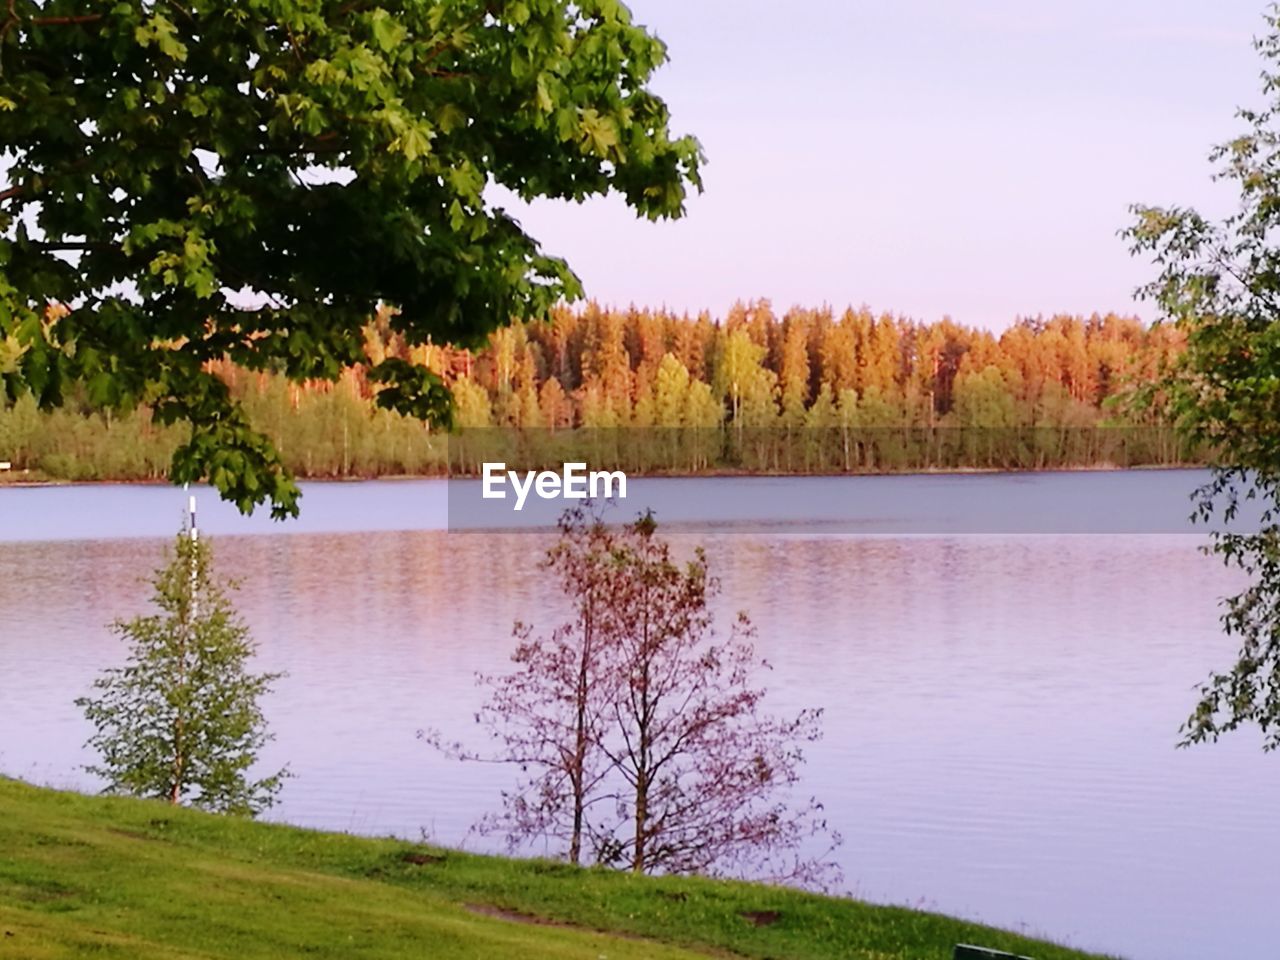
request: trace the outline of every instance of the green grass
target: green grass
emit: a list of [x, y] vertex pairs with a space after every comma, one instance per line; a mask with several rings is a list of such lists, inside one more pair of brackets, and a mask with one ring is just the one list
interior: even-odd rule
[[[542, 861], [517, 861], [430, 848], [402, 841], [360, 838], [206, 815], [147, 801], [92, 797], [43, 789], [0, 777], [0, 959], [86, 957], [152, 960], [291, 958], [571, 958], [621, 960], [736, 957], [812, 960], [945, 960], [956, 942], [975, 942], [1044, 960], [1084, 960], [1082, 953], [935, 914], [804, 894], [766, 886], [688, 878], [645, 878]], [[776, 922], [757, 927], [744, 913], [776, 911]]]

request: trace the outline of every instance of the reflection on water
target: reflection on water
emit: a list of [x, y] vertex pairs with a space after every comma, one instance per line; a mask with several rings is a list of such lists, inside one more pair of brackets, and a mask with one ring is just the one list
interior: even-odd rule
[[[806, 785], [825, 802], [833, 824], [847, 839], [841, 855], [850, 886], [870, 899], [920, 904], [1145, 960], [1269, 955], [1280, 933], [1270, 887], [1280, 848], [1272, 812], [1280, 770], [1251, 733], [1188, 752], [1172, 748], [1195, 683], [1232, 653], [1216, 626], [1215, 599], [1235, 586], [1230, 575], [1183, 536], [839, 537], [778, 532], [676, 538], [678, 550], [703, 542], [724, 585], [723, 612], [746, 608], [758, 625], [775, 709], [825, 706], [827, 738], [811, 750]], [[244, 581], [238, 601], [261, 644], [261, 668], [289, 671], [266, 707], [277, 737], [265, 762], [288, 762], [295, 774], [273, 816], [301, 824], [370, 833], [429, 834], [439, 842], [486, 848], [467, 828], [508, 779], [503, 770], [449, 764], [415, 740], [421, 726], [473, 737], [474, 672], [503, 668], [514, 618], [549, 625], [561, 607], [537, 569], [544, 537], [420, 532], [223, 536], [216, 545], [221, 570]], [[0, 771], [58, 785], [92, 786], [78, 769], [88, 728], [70, 703], [121, 650], [103, 624], [140, 611], [163, 541], [137, 539], [0, 544]]]

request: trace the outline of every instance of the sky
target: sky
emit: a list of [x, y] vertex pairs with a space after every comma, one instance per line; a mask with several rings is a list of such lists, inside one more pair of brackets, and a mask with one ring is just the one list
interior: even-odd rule
[[567, 258], [584, 281], [588, 295], [606, 304], [658, 306], [723, 315], [736, 300], [770, 298], [775, 308], [864, 305], [930, 322], [945, 317], [999, 331], [1021, 316], [1114, 311], [1153, 319], [1132, 293], [1152, 272], [1118, 237], [1132, 203], [1193, 205], [1221, 215], [1234, 204], [1228, 186], [1212, 183], [1209, 149], [1243, 129], [1233, 111], [1260, 102], [1260, 61], [1250, 41], [1264, 29], [1262, 0], [808, 0], [629, 0], [634, 16], [667, 42], [671, 58], [652, 83], [671, 107], [674, 132], [696, 134], [708, 155], [704, 194], [690, 202], [685, 220], [656, 224], [637, 219], [617, 197], [579, 204], [500, 200], [549, 251]]

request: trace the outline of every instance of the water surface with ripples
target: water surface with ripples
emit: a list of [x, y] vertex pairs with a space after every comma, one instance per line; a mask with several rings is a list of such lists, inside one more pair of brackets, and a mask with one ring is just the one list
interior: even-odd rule
[[[671, 516], [678, 551], [703, 542], [724, 587], [721, 613], [749, 610], [772, 668], [769, 699], [777, 710], [824, 706], [826, 738], [810, 750], [804, 787], [819, 795], [846, 842], [839, 853], [850, 888], [868, 899], [930, 907], [1141, 960], [1273, 956], [1280, 931], [1273, 891], [1280, 851], [1273, 804], [1280, 791], [1280, 765], [1249, 731], [1210, 747], [1176, 751], [1177, 731], [1207, 670], [1229, 664], [1233, 645], [1218, 629], [1216, 600], [1239, 585], [1235, 575], [1201, 552], [1202, 534], [1166, 532], [1062, 531], [1062, 502], [1088, 504], [1123, 530], [1172, 531], [1198, 474], [1172, 472], [965, 478], [787, 478], [752, 490], [747, 480], [670, 481], [650, 487]], [[510, 651], [513, 619], [551, 626], [564, 611], [538, 570], [545, 532], [450, 533], [444, 482], [307, 485], [302, 522], [243, 521], [223, 506], [202, 502], [202, 525], [215, 536], [219, 569], [243, 581], [237, 602], [259, 641], [262, 668], [289, 672], [265, 706], [276, 737], [265, 759], [294, 771], [271, 817], [312, 827], [416, 837], [492, 850], [467, 829], [508, 780], [505, 770], [450, 764], [415, 739], [422, 726], [472, 737], [476, 671], [499, 671]], [[0, 488], [0, 771], [45, 783], [92, 789], [82, 745], [90, 730], [71, 703], [122, 650], [104, 624], [142, 611], [150, 572], [186, 501], [170, 487]], [[977, 481], [984, 501], [1018, 515], [1020, 532], [987, 528], [973, 512], [948, 527], [939, 519], [948, 484]], [[678, 506], [720, 502], [710, 521]], [[869, 531], [846, 522], [878, 517], [898, 520]]]

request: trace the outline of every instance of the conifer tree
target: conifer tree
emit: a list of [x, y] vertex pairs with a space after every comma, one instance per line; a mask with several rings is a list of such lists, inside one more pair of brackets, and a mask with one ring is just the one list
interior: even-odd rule
[[808, 334], [807, 327], [794, 315], [787, 318], [780, 363], [779, 376], [782, 400], [783, 417], [788, 426], [797, 426], [804, 422], [804, 415], [809, 396], [809, 375]]
[[572, 405], [560, 382], [555, 376], [551, 376], [543, 384], [539, 391], [539, 402], [543, 423], [552, 430], [572, 425]]

